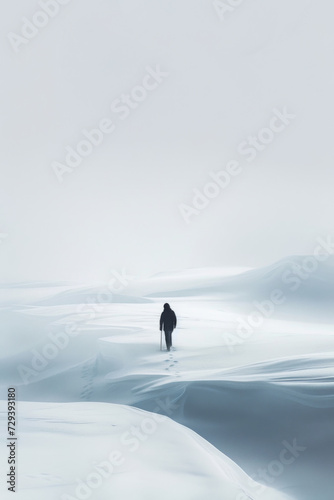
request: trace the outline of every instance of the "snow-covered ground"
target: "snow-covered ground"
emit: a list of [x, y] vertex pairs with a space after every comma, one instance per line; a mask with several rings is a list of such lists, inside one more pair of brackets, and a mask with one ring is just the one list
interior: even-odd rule
[[[0, 315], [3, 333], [0, 339], [2, 400], [6, 399], [7, 387], [16, 387], [18, 401], [18, 499], [128, 499], [147, 500], [156, 498], [238, 500], [329, 500], [333, 499], [334, 411], [334, 363], [333, 332], [334, 266], [331, 258], [321, 262], [294, 257], [265, 269], [228, 273], [223, 269], [197, 269], [131, 282], [116, 294], [103, 287], [37, 283], [3, 287]], [[170, 303], [180, 320], [172, 338], [174, 347], [170, 353], [160, 350], [159, 316], [165, 301]], [[1, 448], [2, 479], [7, 469], [4, 438]], [[7, 414], [4, 400], [1, 404], [1, 424], [4, 429]], [[1, 498], [11, 495], [2, 484]]]

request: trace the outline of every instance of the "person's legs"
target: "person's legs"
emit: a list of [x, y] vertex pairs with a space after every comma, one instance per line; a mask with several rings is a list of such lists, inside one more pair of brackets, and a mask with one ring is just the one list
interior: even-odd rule
[[170, 350], [171, 346], [171, 333], [173, 332], [169, 331], [168, 334], [168, 351]]
[[165, 336], [167, 349], [169, 352], [171, 345], [171, 332], [169, 331], [165, 331]]

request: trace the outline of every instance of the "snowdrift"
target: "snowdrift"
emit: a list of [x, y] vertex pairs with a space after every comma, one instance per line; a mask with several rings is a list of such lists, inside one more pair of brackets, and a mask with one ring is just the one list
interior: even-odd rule
[[[238, 466], [195, 433], [164, 416], [120, 405], [91, 403], [71, 404], [20, 403], [19, 408], [21, 422], [19, 447], [20, 459], [20, 472], [19, 489], [15, 496], [20, 500], [68, 500], [88, 498], [102, 500], [132, 498], [139, 500], [170, 500], [202, 500], [209, 497], [213, 500], [249, 499], [254, 500], [288, 500], [287, 496], [279, 493], [252, 480]], [[6, 412], [2, 404], [1, 425], [5, 424]]]
[[[210, 497], [231, 500], [287, 498], [281, 492], [294, 500], [332, 500], [333, 476], [331, 469], [334, 446], [332, 427], [334, 416], [334, 371], [333, 327], [330, 319], [334, 278], [331, 259], [321, 262], [291, 295], [285, 307], [291, 307], [291, 318], [280, 318], [280, 308], [245, 335], [244, 324], [255, 301], [266, 301], [275, 287], [282, 286], [282, 275], [294, 265], [306, 267], [303, 257], [283, 261], [269, 268], [229, 276], [222, 270], [194, 270], [169, 276], [161, 275], [146, 281], [134, 283], [111, 301], [102, 302], [101, 287], [78, 287], [50, 284], [44, 289], [40, 284], [3, 287], [4, 300], [1, 304], [0, 313], [3, 334], [0, 338], [0, 383], [3, 396], [11, 385], [18, 390], [20, 425], [20, 469], [19, 498], [60, 498], [60, 493], [76, 498], [77, 479], [84, 481], [96, 463], [103, 460], [117, 443], [124, 426], [138, 426], [142, 420], [156, 414], [167, 416], [147, 440], [148, 448], [140, 447], [127, 461], [92, 494], [100, 500], [122, 494], [122, 498], [169, 498], [171, 494], [181, 499]], [[163, 302], [170, 300], [178, 316], [178, 327], [173, 335], [174, 352], [160, 352], [158, 322]], [[161, 294], [161, 298], [140, 296], [141, 292]], [[285, 457], [288, 449], [290, 464], [282, 463], [281, 456]], [[167, 485], [176, 484], [175, 489], [161, 488], [165, 480]], [[266, 489], [250, 483], [249, 476]], [[146, 478], [151, 475], [155, 478], [152, 484]]]
[[225, 269], [212, 269], [190, 270], [172, 274], [168, 276], [162, 275], [155, 276], [148, 280], [130, 286], [127, 293], [142, 294], [150, 298], [174, 300], [184, 297], [194, 300], [216, 300], [235, 308], [249, 305], [253, 306], [255, 302], [270, 300], [272, 293], [278, 290], [284, 299], [275, 312], [277, 316], [285, 315], [310, 318], [316, 314], [319, 321], [321, 316], [327, 320], [334, 320], [334, 310], [331, 306], [334, 300], [334, 255], [321, 255], [320, 260], [317, 256], [312, 255], [308, 256], [295, 256], [284, 259], [268, 267], [238, 273], [227, 277]]

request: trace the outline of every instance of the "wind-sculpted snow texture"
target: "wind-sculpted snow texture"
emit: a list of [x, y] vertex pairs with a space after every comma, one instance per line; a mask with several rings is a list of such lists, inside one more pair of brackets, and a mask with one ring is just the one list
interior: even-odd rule
[[[331, 260], [323, 262], [294, 291], [282, 276], [304, 258], [293, 257], [264, 270], [242, 272], [234, 276], [226, 276], [224, 269], [192, 270], [134, 282], [123, 292], [102, 303], [103, 287], [72, 287], [65, 284], [23, 284], [2, 288], [1, 385], [4, 400], [8, 387], [16, 386], [18, 401], [18, 450], [19, 464], [18, 499], [135, 499], [230, 500], [331, 500], [334, 483], [332, 471], [334, 447], [333, 427], [334, 413], [334, 375], [333, 328], [331, 323], [334, 274]], [[169, 352], [159, 350], [158, 320], [164, 301], [170, 302], [178, 317], [178, 326], [173, 335], [173, 349]], [[286, 300], [270, 305], [272, 291], [279, 288]], [[7, 419], [5, 402], [1, 406], [2, 427]], [[1, 498], [11, 495], [4, 489]]]

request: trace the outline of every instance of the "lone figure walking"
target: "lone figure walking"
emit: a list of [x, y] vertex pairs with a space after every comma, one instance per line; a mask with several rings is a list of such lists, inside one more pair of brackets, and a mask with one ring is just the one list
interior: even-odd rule
[[172, 333], [175, 328], [177, 324], [177, 319], [174, 311], [173, 311], [168, 303], [164, 303], [164, 309], [161, 315], [160, 320], [160, 331], [164, 330], [165, 334], [166, 343], [167, 349], [167, 351], [170, 351], [170, 347], [172, 346]]

